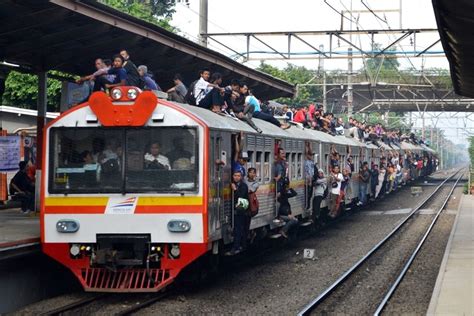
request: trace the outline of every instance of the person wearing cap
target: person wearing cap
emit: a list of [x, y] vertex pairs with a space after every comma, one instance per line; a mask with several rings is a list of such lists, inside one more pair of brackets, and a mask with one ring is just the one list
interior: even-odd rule
[[236, 159], [233, 161], [232, 166], [232, 172], [239, 171], [242, 175], [244, 178], [246, 175], [246, 169], [245, 167], [248, 160], [248, 155], [246, 151], [239, 153]]

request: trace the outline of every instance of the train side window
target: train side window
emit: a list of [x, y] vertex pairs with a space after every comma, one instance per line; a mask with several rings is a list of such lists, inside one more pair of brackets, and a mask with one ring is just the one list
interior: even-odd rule
[[264, 156], [263, 175], [264, 183], [266, 183], [270, 182], [271, 176], [270, 156], [270, 152], [266, 152], [265, 151]]
[[297, 165], [298, 165], [297, 160], [297, 154], [295, 153], [293, 153], [291, 154], [292, 158], [291, 164], [292, 166], [292, 179], [296, 179], [299, 173]]
[[255, 160], [256, 176], [259, 182], [260, 181], [262, 180], [261, 174], [262, 176], [262, 152], [257, 150]]
[[301, 179], [303, 178], [303, 170], [302, 165], [303, 155], [302, 153], [298, 153], [297, 156], [298, 157], [297, 162], [298, 178]]
[[251, 167], [255, 167], [254, 152], [252, 151], [247, 151], [248, 155], [247, 169]]
[[330, 158], [328, 154], [325, 154], [325, 159], [327, 171], [327, 173], [330, 173], [331, 172], [330, 167], [330, 162], [329, 160]]

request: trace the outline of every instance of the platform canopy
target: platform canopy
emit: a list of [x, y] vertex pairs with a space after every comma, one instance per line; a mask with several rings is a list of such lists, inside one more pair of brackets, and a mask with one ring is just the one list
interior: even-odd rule
[[433, 6], [443, 48], [450, 64], [451, 76], [455, 92], [460, 95], [473, 98], [474, 96], [474, 2], [471, 0], [432, 0]]
[[286, 82], [245, 66], [221, 54], [193, 42], [157, 26], [120, 12], [103, 4], [90, 0], [0, 0], [0, 61], [21, 65], [25, 69], [29, 69], [33, 72], [51, 70], [57, 70], [73, 74], [85, 75], [94, 72], [94, 60], [98, 57], [109, 58], [123, 48], [128, 50], [132, 59], [137, 65], [144, 64], [154, 73], [158, 83], [165, 89], [173, 85], [172, 79], [175, 73], [180, 73], [187, 84], [198, 78], [199, 69], [210, 68], [212, 72], [221, 72], [227, 84], [233, 78], [245, 81], [259, 98], [269, 99], [294, 95], [294, 86]]

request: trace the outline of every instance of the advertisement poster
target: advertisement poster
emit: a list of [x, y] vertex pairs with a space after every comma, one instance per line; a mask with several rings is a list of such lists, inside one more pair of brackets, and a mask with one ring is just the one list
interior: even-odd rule
[[0, 171], [17, 170], [21, 157], [20, 148], [21, 144], [21, 140], [20, 136], [0, 136]]

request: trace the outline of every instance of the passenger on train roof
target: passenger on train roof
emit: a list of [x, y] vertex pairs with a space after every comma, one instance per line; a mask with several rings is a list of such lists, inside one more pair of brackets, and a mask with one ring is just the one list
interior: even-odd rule
[[[200, 99], [198, 103], [197, 103], [199, 107], [209, 109], [216, 113], [221, 113], [221, 108], [224, 104], [224, 88], [219, 87], [222, 83], [222, 75], [216, 72], [212, 74], [210, 83], [208, 83], [204, 91], [204, 97]], [[205, 86], [199, 80], [196, 84], [196, 86], [200, 85]]]
[[148, 72], [148, 67], [144, 65], [139, 65], [138, 70], [139, 74], [144, 84], [143, 85], [143, 90], [153, 90], [162, 91], [158, 84], [155, 81]]
[[126, 84], [130, 86], [134, 86], [136, 87], [143, 88], [143, 84], [140, 78], [140, 75], [136, 66], [132, 61], [129, 54], [126, 49], [121, 49], [120, 52], [120, 56], [122, 56], [124, 60], [124, 62], [122, 66], [125, 70], [127, 74], [127, 77]]
[[123, 86], [127, 84], [127, 73], [123, 66], [124, 58], [120, 55], [115, 55], [113, 58], [113, 68], [108, 69], [108, 74], [111, 75], [115, 75], [115, 78], [113, 82], [105, 84], [105, 88], [109, 89], [114, 87]]
[[175, 74], [174, 79], [173, 77], [174, 86], [166, 91], [168, 94], [168, 98], [169, 100], [181, 103], [185, 103], [185, 96], [187, 95], [188, 91], [182, 80], [183, 80], [180, 74]]

